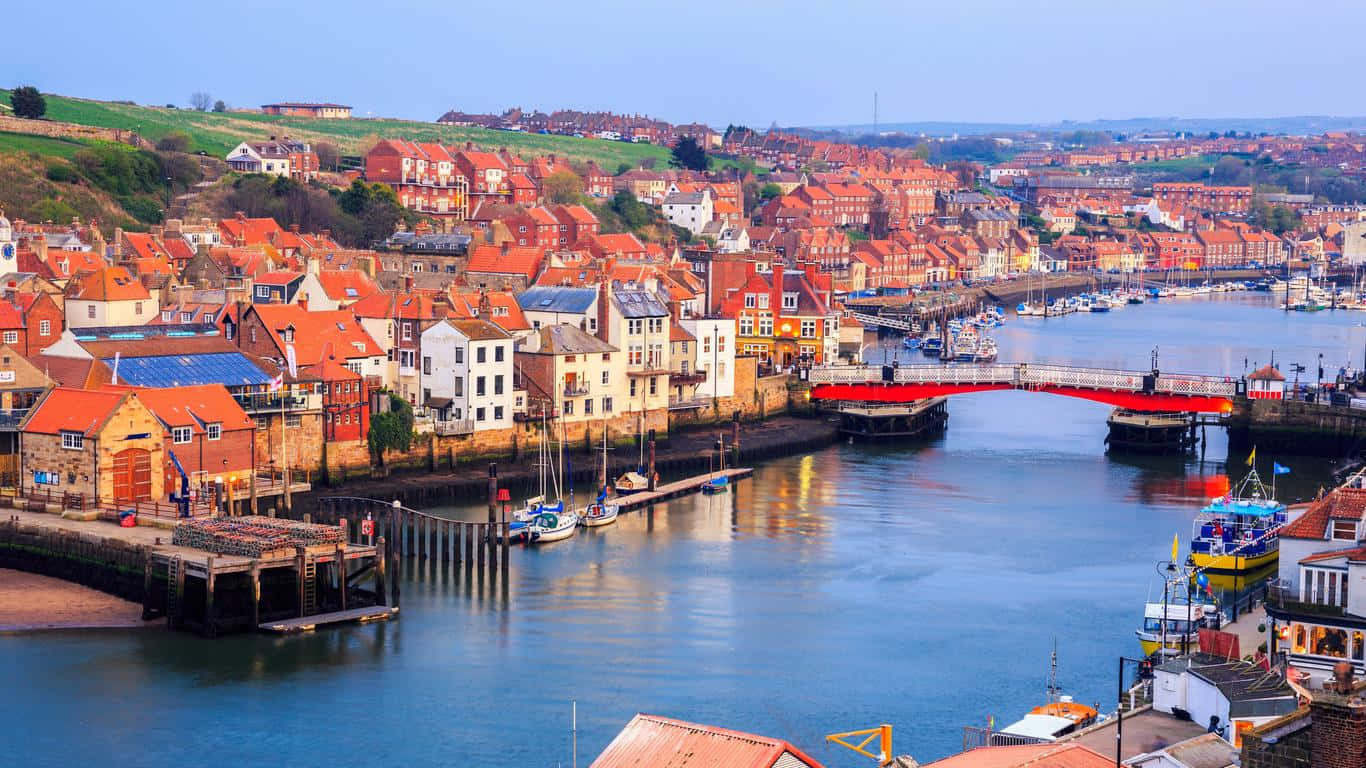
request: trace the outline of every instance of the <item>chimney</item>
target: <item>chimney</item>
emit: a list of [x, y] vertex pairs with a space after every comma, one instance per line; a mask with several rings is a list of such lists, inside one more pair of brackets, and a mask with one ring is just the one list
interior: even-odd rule
[[473, 143], [470, 141], [466, 141], [465, 146], [465, 151], [473, 151], [474, 147]]
[[122, 256], [122, 245], [124, 232], [121, 227], [116, 227], [114, 232], [113, 243], [113, 256], [117, 259]]
[[1309, 762], [1317, 768], [1358, 768], [1366, 763], [1366, 702], [1354, 677], [1352, 663], [1343, 661], [1335, 665], [1333, 678], [1325, 684], [1324, 693], [1315, 695], [1310, 705], [1310, 716], [1312, 724], [1312, 737]]
[[609, 308], [610, 294], [607, 275], [604, 274], [599, 283], [597, 305], [597, 337], [604, 342], [610, 343], [608, 332], [608, 327], [610, 315]]
[[775, 318], [782, 316], [782, 297], [784, 289], [784, 265], [782, 259], [775, 259], [772, 263], [772, 295], [770, 299], [770, 309]]
[[299, 224], [295, 223], [290, 225], [289, 230], [291, 233], [298, 234], [300, 230]]
[[298, 305], [306, 312], [310, 310], [309, 303], [309, 297], [307, 292], [305, 291], [299, 293], [297, 300]]

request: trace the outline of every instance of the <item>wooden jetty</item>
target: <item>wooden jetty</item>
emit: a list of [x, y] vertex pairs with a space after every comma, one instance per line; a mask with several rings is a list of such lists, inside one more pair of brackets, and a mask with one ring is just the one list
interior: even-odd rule
[[[624, 511], [649, 505], [684, 495], [700, 492], [703, 485], [714, 479], [723, 477], [730, 481], [747, 477], [753, 473], [753, 468], [734, 468], [722, 470], [659, 485], [653, 490], [646, 490], [617, 497], [609, 501]], [[586, 507], [577, 512], [581, 517], [586, 511]]]
[[374, 607], [357, 608], [311, 616], [264, 623], [259, 625], [259, 630], [279, 634], [289, 634], [314, 631], [318, 626], [346, 623], [362, 623], [386, 620], [398, 614], [399, 608], [386, 606], [372, 606]]

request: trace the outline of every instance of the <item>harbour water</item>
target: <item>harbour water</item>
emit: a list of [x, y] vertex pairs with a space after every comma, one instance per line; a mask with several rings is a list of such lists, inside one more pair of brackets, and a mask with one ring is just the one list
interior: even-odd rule
[[[398, 622], [289, 637], [237, 636], [211, 641], [155, 629], [0, 636], [7, 692], [0, 700], [0, 752], [8, 764], [29, 766], [278, 764], [548, 766], [571, 765], [570, 700], [578, 701], [578, 763], [586, 766], [634, 712], [644, 711], [784, 737], [831, 765], [856, 765], [862, 759], [826, 748], [824, 733], [894, 723], [896, 751], [927, 761], [959, 749], [961, 725], [1009, 721], [1043, 700], [1049, 650], [1056, 639], [1063, 689], [1085, 703], [1113, 701], [1115, 656], [1138, 654], [1134, 628], [1175, 532], [1186, 542], [1193, 510], [1245, 468], [1214, 429], [1203, 458], [1109, 458], [1103, 444], [1107, 406], [1055, 396], [999, 391], [954, 399], [946, 436], [919, 446], [837, 445], [816, 453], [767, 462], [728, 495], [679, 499], [542, 549], [514, 551], [507, 587], [467, 580], [463, 570], [420, 564], [403, 587], [403, 616]], [[1146, 369], [1155, 344], [1163, 370], [1236, 376], [1271, 359], [1304, 365], [1312, 378], [1321, 352], [1327, 370], [1360, 360], [1366, 344], [1366, 313], [1282, 314], [1265, 294], [1228, 294], [1129, 307], [1106, 314], [1015, 320], [995, 332], [1002, 359]], [[1319, 458], [1258, 456], [1292, 466], [1279, 483], [1281, 498], [1307, 497], [1330, 479], [1330, 462]], [[476, 502], [445, 513], [476, 520], [484, 513]]]

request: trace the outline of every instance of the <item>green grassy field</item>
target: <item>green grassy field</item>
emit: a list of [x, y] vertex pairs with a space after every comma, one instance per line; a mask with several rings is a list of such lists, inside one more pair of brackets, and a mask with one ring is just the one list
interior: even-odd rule
[[[467, 141], [487, 150], [505, 148], [523, 155], [554, 154], [578, 160], [593, 160], [613, 174], [621, 162], [635, 166], [650, 158], [662, 169], [668, 161], [669, 149], [658, 146], [441, 125], [414, 121], [383, 119], [326, 120], [234, 112], [216, 113], [87, 100], [44, 93], [47, 104], [47, 119], [108, 128], [131, 129], [154, 141], [172, 132], [183, 132], [191, 137], [191, 150], [221, 157], [242, 140], [263, 140], [271, 135], [290, 135], [307, 141], [329, 141], [339, 146], [344, 154], [361, 155], [379, 138], [406, 138], [418, 141], [436, 141], [450, 145], [462, 145]], [[0, 98], [8, 103], [9, 91], [0, 89]]]
[[72, 139], [55, 138], [26, 134], [0, 132], [0, 152], [12, 153], [17, 152], [31, 152], [45, 156], [54, 156], [69, 159], [80, 149], [87, 145], [83, 142]]

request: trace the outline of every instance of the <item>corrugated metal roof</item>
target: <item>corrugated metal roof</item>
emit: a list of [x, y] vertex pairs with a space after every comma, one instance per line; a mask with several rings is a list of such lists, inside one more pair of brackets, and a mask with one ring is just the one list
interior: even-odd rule
[[789, 755], [798, 762], [785, 764], [821, 768], [821, 764], [808, 757], [787, 742], [766, 737], [644, 714], [637, 714], [592, 764], [591, 768], [771, 768], [781, 759]]
[[[160, 388], [210, 384], [220, 384], [226, 387], [269, 384], [271, 378], [242, 353], [236, 352], [183, 355], [166, 355], [151, 357], [120, 357], [117, 369], [118, 383], [136, 386]], [[110, 369], [114, 368], [114, 358], [102, 360]]]

